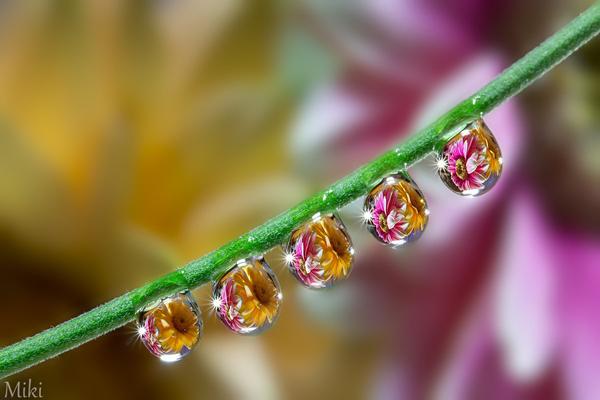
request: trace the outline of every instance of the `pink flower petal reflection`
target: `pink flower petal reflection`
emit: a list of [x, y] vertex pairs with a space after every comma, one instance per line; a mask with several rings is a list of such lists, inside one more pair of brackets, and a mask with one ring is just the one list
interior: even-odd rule
[[315, 242], [316, 234], [310, 230], [306, 230], [300, 237], [297, 242], [294, 251], [294, 258], [293, 265], [295, 269], [297, 277], [305, 284], [311, 286], [318, 285], [323, 279], [323, 270], [321, 267], [319, 260], [320, 254]]
[[451, 144], [448, 153], [448, 171], [453, 182], [460, 191], [483, 189], [486, 178], [485, 174], [488, 170], [489, 166], [485, 159], [485, 147], [472, 134], [464, 137], [460, 137], [457, 141]]
[[373, 220], [377, 233], [382, 240], [387, 243], [392, 243], [401, 239], [405, 234], [408, 224], [404, 214], [407, 206], [404, 202], [399, 201], [397, 191], [389, 187], [380, 192], [375, 200], [375, 207], [373, 211]]

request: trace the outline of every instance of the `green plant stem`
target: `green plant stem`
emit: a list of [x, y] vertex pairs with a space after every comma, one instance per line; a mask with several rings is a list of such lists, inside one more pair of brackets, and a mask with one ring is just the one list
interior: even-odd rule
[[307, 220], [317, 212], [331, 212], [368, 192], [374, 183], [390, 172], [404, 169], [440, 147], [448, 133], [488, 112], [519, 92], [596, 35], [600, 29], [600, 4], [597, 3], [510, 67], [476, 93], [453, 108], [440, 118], [411, 137], [402, 145], [383, 154], [327, 188], [258, 227], [208, 254], [189, 263], [181, 268], [127, 293], [75, 318], [0, 350], [0, 377], [5, 377], [49, 359], [124, 325], [134, 319], [138, 310], [157, 299], [185, 289], [190, 289], [212, 280], [239, 259], [264, 252], [284, 242], [293, 229]]

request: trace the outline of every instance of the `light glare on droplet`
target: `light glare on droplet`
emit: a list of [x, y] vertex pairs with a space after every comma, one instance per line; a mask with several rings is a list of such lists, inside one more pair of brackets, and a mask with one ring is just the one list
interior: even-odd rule
[[145, 327], [141, 326], [140, 327], [139, 326], [137, 330], [138, 336], [140, 336], [141, 337], [145, 335], [147, 331]]
[[216, 296], [211, 298], [211, 305], [214, 310], [216, 311], [220, 309], [222, 305], [222, 300], [220, 297]]
[[284, 256], [284, 262], [288, 265], [290, 265], [294, 263], [295, 259], [295, 257], [293, 253], [285, 253]]
[[369, 209], [365, 209], [362, 214], [361, 216], [363, 223], [367, 223], [372, 221], [373, 217], [372, 212], [373, 211]]
[[434, 165], [438, 172], [439, 171], [444, 171], [446, 170], [448, 165], [447, 160], [443, 155], [437, 155], [435, 160]]
[[181, 359], [181, 356], [178, 354], [166, 354], [159, 356], [159, 358], [162, 362], [168, 363], [172, 363], [177, 361]]
[[321, 218], [321, 214], [322, 213], [318, 212], [314, 214], [311, 218], [312, 221], [315, 222], [319, 221]]

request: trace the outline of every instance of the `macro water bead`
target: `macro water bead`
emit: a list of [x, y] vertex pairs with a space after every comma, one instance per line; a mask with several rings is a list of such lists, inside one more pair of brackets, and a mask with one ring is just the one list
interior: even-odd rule
[[421, 191], [406, 173], [398, 173], [386, 177], [370, 191], [365, 200], [363, 218], [373, 236], [382, 243], [393, 246], [398, 246], [418, 239], [426, 227], [429, 213], [425, 199]]
[[167, 362], [177, 361], [189, 353], [201, 337], [203, 324], [200, 311], [190, 292], [186, 291], [163, 299], [140, 312], [138, 318], [138, 333], [146, 348], [154, 355]]
[[326, 215], [316, 214], [311, 221], [294, 231], [291, 236], [285, 252], [286, 263], [294, 276], [304, 285], [311, 288], [319, 288], [330, 287], [337, 281], [346, 279], [351, 272], [354, 256], [354, 250], [349, 236], [341, 220], [334, 215]]
[[257, 334], [267, 329], [274, 324], [278, 316], [282, 298], [279, 282], [269, 266], [262, 257], [254, 257], [238, 261], [213, 287], [213, 306], [219, 319], [232, 331], [242, 334]]
[[502, 158], [499, 146], [491, 132], [482, 119], [473, 122], [446, 143], [441, 156], [438, 160], [438, 172], [443, 182], [454, 192], [466, 196], [478, 196], [490, 190], [497, 181], [502, 171]]

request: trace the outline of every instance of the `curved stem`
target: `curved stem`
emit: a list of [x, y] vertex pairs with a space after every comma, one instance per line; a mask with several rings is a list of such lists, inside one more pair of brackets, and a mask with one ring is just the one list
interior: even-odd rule
[[536, 48], [530, 52], [473, 95], [456, 106], [437, 120], [411, 137], [402, 145], [383, 154], [332, 185], [258, 227], [208, 254], [187, 264], [183, 267], [66, 322], [0, 350], [0, 377], [5, 377], [44, 361], [109, 332], [133, 320], [138, 310], [157, 299], [184, 289], [190, 289], [214, 279], [237, 260], [255, 254], [260, 254], [285, 241], [292, 230], [318, 212], [331, 212], [367, 193], [374, 183], [390, 172], [408, 167], [439, 147], [449, 132], [488, 112], [519, 92], [596, 35], [600, 29], [600, 5], [598, 2]]

